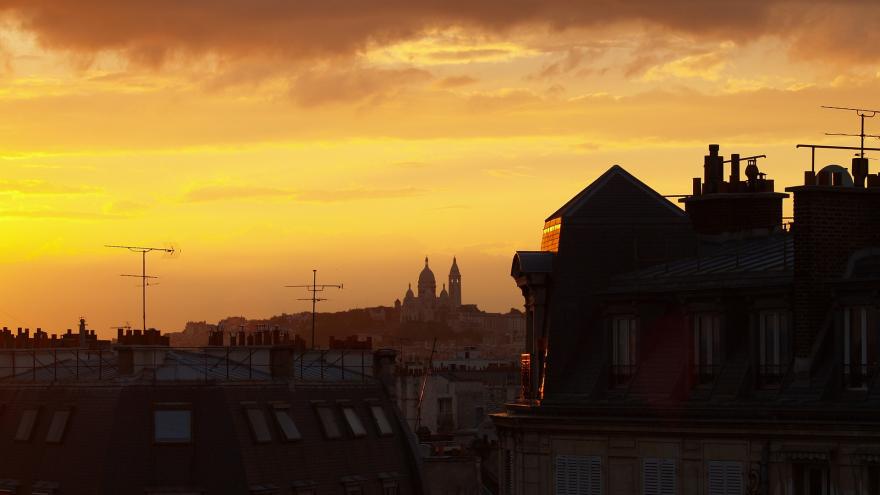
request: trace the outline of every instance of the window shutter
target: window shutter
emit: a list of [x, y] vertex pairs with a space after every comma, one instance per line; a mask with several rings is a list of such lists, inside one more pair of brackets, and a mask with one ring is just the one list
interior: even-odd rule
[[743, 491], [743, 484], [742, 467], [741, 463], [733, 461], [709, 461], [708, 466], [708, 478], [709, 486], [708, 495], [742, 495]]
[[602, 491], [601, 460], [599, 456], [557, 455], [555, 476], [556, 488], [556, 495], [601, 495]]
[[676, 468], [675, 461], [671, 459], [665, 459], [647, 458], [643, 460], [643, 491], [644, 495], [676, 495]]

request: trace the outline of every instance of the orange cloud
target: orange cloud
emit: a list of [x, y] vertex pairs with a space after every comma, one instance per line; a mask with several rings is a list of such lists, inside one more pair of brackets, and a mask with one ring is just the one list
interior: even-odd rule
[[605, 27], [612, 24], [637, 23], [703, 39], [746, 41], [767, 35], [789, 40], [794, 53], [806, 57], [828, 57], [839, 60], [876, 61], [880, 56], [874, 48], [880, 43], [880, 31], [873, 28], [880, 19], [880, 11], [873, 2], [854, 0], [835, 2], [797, 2], [790, 0], [721, 0], [712, 2], [636, 0], [613, 0], [600, 3], [559, 0], [486, 1], [471, 2], [380, 0], [367, 4], [350, 0], [331, 2], [311, 1], [301, 2], [233, 0], [135, 0], [123, 2], [115, 0], [82, 0], [74, 3], [64, 0], [3, 0], [0, 7], [24, 29], [33, 32], [45, 46], [81, 53], [118, 51], [137, 62], [156, 65], [174, 56], [214, 53], [239, 59], [256, 55], [278, 56], [290, 59], [350, 55], [373, 45], [386, 45], [418, 37], [429, 30], [458, 26], [496, 34], [517, 28], [535, 28], [559, 30]]

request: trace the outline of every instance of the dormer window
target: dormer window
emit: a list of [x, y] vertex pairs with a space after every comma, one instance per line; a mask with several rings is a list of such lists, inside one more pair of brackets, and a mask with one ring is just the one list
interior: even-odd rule
[[845, 385], [851, 389], [866, 389], [878, 366], [878, 346], [880, 342], [878, 338], [878, 325], [876, 311], [871, 308], [860, 306], [844, 308], [843, 334], [844, 346], [843, 366]]
[[617, 386], [624, 385], [629, 382], [636, 371], [638, 363], [638, 347], [639, 339], [637, 318], [631, 315], [624, 315], [612, 317], [611, 340], [611, 368], [610, 372], [612, 385]]
[[722, 358], [721, 333], [721, 316], [715, 313], [700, 313], [692, 316], [692, 350], [693, 354], [692, 359], [694, 375], [697, 385], [704, 385], [713, 383], [719, 371]]
[[759, 377], [762, 387], [778, 387], [787, 371], [791, 360], [791, 341], [787, 313], [781, 310], [760, 311], [759, 318], [759, 340], [758, 359]]

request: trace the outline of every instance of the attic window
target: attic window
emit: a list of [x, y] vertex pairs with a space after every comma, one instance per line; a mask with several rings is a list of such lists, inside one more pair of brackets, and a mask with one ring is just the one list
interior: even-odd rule
[[271, 442], [271, 435], [265, 415], [263, 410], [258, 407], [256, 403], [243, 403], [245, 409], [245, 413], [247, 417], [254, 440], [257, 443], [267, 443]]
[[192, 412], [188, 405], [170, 404], [168, 405], [158, 405], [154, 411], [154, 442], [161, 444], [183, 444], [192, 442]]
[[23, 411], [19, 425], [16, 433], [15, 440], [18, 441], [25, 442], [30, 441], [38, 416], [39, 410], [34, 408], [35, 409], [27, 409]]
[[354, 410], [353, 406], [347, 405], [342, 406], [342, 411], [350, 430], [354, 437], [359, 438], [365, 437], [367, 435], [366, 430], [360, 418]]
[[541, 251], [558, 252], [559, 240], [561, 229], [561, 217], [558, 217], [545, 222], [542, 232]]
[[302, 438], [301, 434], [292, 418], [289, 406], [280, 404], [274, 406], [273, 413], [278, 427], [284, 436], [285, 440], [292, 441], [301, 440]]
[[393, 430], [384, 409], [379, 405], [371, 405], [370, 410], [380, 435], [385, 436], [393, 435]]
[[71, 409], [62, 409], [54, 412], [46, 438], [46, 443], [57, 444], [62, 442], [71, 413]]
[[342, 434], [333, 409], [329, 406], [320, 404], [315, 407], [326, 438], [331, 439], [338, 439], [342, 437]]

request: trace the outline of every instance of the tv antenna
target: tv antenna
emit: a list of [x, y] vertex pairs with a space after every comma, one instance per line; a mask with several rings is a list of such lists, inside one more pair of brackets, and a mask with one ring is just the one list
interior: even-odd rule
[[829, 109], [833, 109], [849, 111], [855, 111], [860, 119], [860, 134], [832, 133], [826, 133], [826, 135], [860, 137], [859, 157], [864, 159], [865, 143], [865, 138], [868, 137], [880, 138], [880, 136], [865, 134], [865, 118], [874, 118], [880, 111], [880, 110], [874, 110], [857, 108], [830, 106], [824, 106], [823, 104], [822, 108]]
[[313, 268], [313, 283], [304, 285], [286, 285], [287, 288], [304, 288], [312, 294], [310, 298], [300, 298], [296, 300], [305, 301], [312, 301], [312, 318], [311, 331], [312, 335], [311, 342], [311, 348], [316, 349], [316, 302], [325, 301], [328, 299], [318, 297], [318, 293], [323, 291], [328, 288], [332, 288], [343, 289], [343, 284], [317, 284], [316, 274], [317, 270]]
[[142, 295], [142, 306], [143, 330], [147, 331], [146, 316], [146, 290], [148, 286], [158, 284], [150, 284], [148, 280], [159, 278], [154, 276], [150, 276], [146, 274], [146, 254], [154, 251], [167, 253], [171, 255], [175, 254], [176, 250], [173, 246], [161, 248], [153, 247], [127, 246], [121, 245], [105, 245], [105, 247], [111, 248], [126, 249], [133, 252], [140, 253], [142, 258], [142, 272], [140, 275], [128, 274], [119, 275], [125, 277], [136, 277], [141, 279]]

